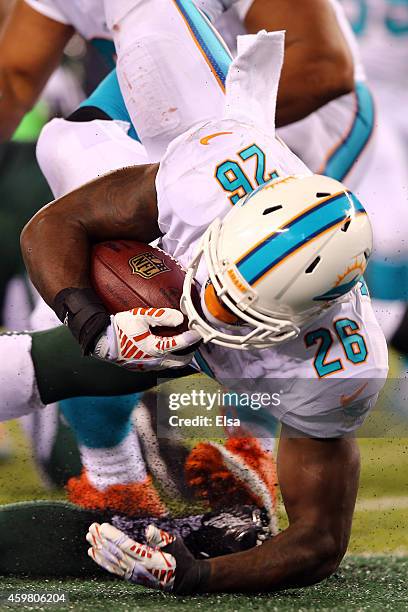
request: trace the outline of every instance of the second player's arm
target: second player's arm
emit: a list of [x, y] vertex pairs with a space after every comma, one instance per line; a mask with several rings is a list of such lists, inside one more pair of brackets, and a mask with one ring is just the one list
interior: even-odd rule
[[352, 56], [340, 27], [330, 0], [259, 0], [254, 0], [244, 22], [249, 32], [257, 32], [263, 28], [269, 31], [286, 30], [285, 57], [279, 88], [276, 119], [278, 127], [300, 120], [330, 101], [353, 90], [354, 86], [354, 68]]
[[64, 48], [74, 31], [71, 26], [58, 22], [43, 15], [33, 9], [22, 0], [18, 0], [4, 27], [0, 37], [0, 141], [10, 138], [26, 112], [30, 110], [38, 97], [50, 76], [61, 60]]
[[157, 221], [157, 210], [155, 180], [158, 166], [154, 164], [124, 168], [105, 175], [87, 184], [46, 206], [37, 213], [24, 228], [21, 238], [22, 253], [31, 280], [45, 301], [52, 307], [58, 293], [67, 288], [90, 288], [89, 272], [90, 252], [92, 243], [111, 239], [132, 239], [148, 242], [160, 236]]

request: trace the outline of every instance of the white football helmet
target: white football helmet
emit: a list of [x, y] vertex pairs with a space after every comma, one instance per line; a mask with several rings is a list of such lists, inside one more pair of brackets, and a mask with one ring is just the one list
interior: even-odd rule
[[[338, 181], [324, 176], [308, 175], [274, 179], [242, 198], [222, 220], [216, 219], [209, 227], [187, 272], [180, 307], [188, 317], [190, 328], [197, 330], [205, 341], [228, 347], [244, 349], [269, 347], [298, 336], [301, 328], [338, 300], [342, 299], [355, 285], [364, 272], [372, 249], [372, 228], [366, 212], [359, 200]], [[203, 255], [209, 276], [206, 287], [202, 288], [202, 304], [207, 320], [198, 312], [193, 303], [191, 292], [197, 270]]]

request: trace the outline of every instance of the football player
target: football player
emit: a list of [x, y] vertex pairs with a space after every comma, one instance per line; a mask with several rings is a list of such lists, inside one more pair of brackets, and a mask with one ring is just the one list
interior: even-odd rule
[[[152, 164], [125, 169], [106, 176], [62, 198], [40, 211], [27, 226], [22, 238], [24, 256], [34, 284], [79, 341], [85, 351], [106, 360], [150, 369], [170, 365], [172, 358], [148, 330], [152, 312], [136, 310], [110, 317], [90, 287], [88, 266], [90, 242], [112, 238], [131, 238], [147, 242], [162, 236], [162, 246], [188, 269], [182, 303], [194, 334], [187, 341], [205, 340], [199, 354], [218, 381], [236, 380], [240, 391], [266, 384], [268, 389], [282, 389], [283, 404], [269, 410], [284, 424], [278, 456], [280, 484], [291, 525], [283, 533], [256, 549], [207, 561], [196, 561], [186, 550], [181, 539], [149, 528], [146, 548], [107, 526], [93, 525], [90, 530], [91, 554], [99, 564], [133, 581], [183, 593], [237, 590], [266, 590], [312, 584], [335, 570], [347, 547], [358, 481], [358, 452], [355, 442], [346, 436], [356, 429], [374, 404], [387, 372], [386, 344], [373, 315], [366, 287], [361, 279], [371, 250], [371, 229], [361, 203], [339, 183], [328, 178], [313, 176], [296, 156], [274, 135], [274, 111], [283, 52], [282, 34], [259, 33], [255, 38], [243, 39], [238, 57], [230, 68], [226, 86], [225, 117], [195, 126], [171, 143], [160, 165]], [[137, 350], [130, 360], [126, 358], [117, 339], [124, 332]], [[191, 302], [191, 283], [201, 286], [203, 315]], [[174, 310], [162, 314], [176, 318]], [[248, 422], [257, 420], [247, 413]]]
[[[187, 79], [179, 78], [178, 60], [165, 70], [165, 77], [179, 90], [187, 89], [172, 106], [165, 98], [159, 77], [151, 86], [146, 79], [140, 85], [145, 95], [126, 99], [132, 114], [138, 123], [138, 130], [149, 150], [149, 157], [141, 145], [127, 136], [130, 117], [124, 104], [115, 73], [107, 80], [68, 122], [61, 120], [51, 123], [41, 137], [38, 149], [41, 164], [56, 197], [110, 169], [136, 163], [146, 163], [165, 149], [170, 138], [180, 133], [196, 120], [201, 121], [222, 109], [224, 94], [205, 63], [199, 64], [193, 59], [199, 48], [193, 36], [183, 42], [186, 50], [182, 57], [192, 57], [194, 70], [183, 64]], [[288, 28], [286, 47], [287, 54], [278, 103], [278, 124], [284, 125], [309, 115], [308, 119], [295, 125], [299, 152], [317, 169], [323, 166], [327, 151], [331, 151], [338, 178], [342, 178], [365, 147], [370, 129], [370, 120], [366, 122], [368, 130], [354, 151], [343, 143], [343, 133], [352, 123], [354, 132], [363, 135], [358, 126], [368, 107], [354, 104], [366, 86], [360, 82], [362, 73], [347, 27], [337, 5], [323, 1], [301, 5], [302, 18], [293, 23], [287, 3], [275, 1], [273, 14], [264, 1], [256, 0], [247, 15], [249, 4], [238, 6], [241, 17], [250, 30]], [[81, 478], [70, 481], [70, 499], [89, 508], [119, 501], [119, 487], [128, 506], [130, 488], [135, 501], [131, 509], [140, 504], [140, 498], [157, 500], [157, 496], [147, 494], [144, 470], [137, 439], [128, 426], [132, 404], [128, 397], [114, 401], [92, 400], [66, 402], [61, 406], [64, 416], [79, 437], [85, 470]], [[155, 10], [151, 3], [129, 3], [116, 7], [119, 12], [108, 19], [110, 25], [121, 19], [123, 6], [128, 12], [114, 32], [120, 58], [118, 70], [123, 92], [132, 78], [140, 48], [132, 42], [139, 37], [145, 46], [154, 45], [154, 54], [160, 55], [160, 47], [171, 44], [166, 33], [170, 24], [183, 13], [187, 25], [197, 28], [218, 71], [218, 79], [224, 80], [230, 59], [222, 44], [189, 2], [162, 3]], [[69, 23], [88, 38], [112, 38], [112, 30], [105, 25], [103, 10], [95, 11], [95, 4], [57, 2], [53, 0], [29, 0], [29, 5], [20, 5], [9, 27], [9, 34], [4, 43], [10, 46], [14, 29], [26, 26], [34, 40], [36, 31], [42, 36], [34, 52], [37, 70], [46, 70], [60, 49], [43, 35], [51, 29], [57, 37], [71, 31]], [[206, 2], [201, 7], [215, 21], [229, 3]], [[167, 104], [178, 109], [178, 118], [173, 110], [169, 120], [158, 111]], [[224, 21], [231, 34], [235, 29], [231, 25], [232, 7]], [[163, 508], [155, 502], [147, 508], [151, 515]], [[29, 68], [24, 72], [27, 80], [38, 78]], [[150, 90], [157, 105], [145, 104]], [[149, 27], [156, 28], [153, 44], [148, 37]], [[13, 54], [13, 61], [27, 62], [27, 58]], [[199, 83], [207, 80], [205, 97]], [[110, 117], [127, 123], [102, 121]], [[6, 54], [3, 61], [5, 70], [10, 56]], [[196, 87], [191, 81], [191, 74], [195, 75]], [[7, 112], [7, 96], [2, 107]], [[84, 119], [99, 119], [87, 124]], [[133, 126], [128, 134], [136, 136]], [[303, 77], [299, 78], [299, 63]], [[134, 482], [140, 475], [140, 483]]]

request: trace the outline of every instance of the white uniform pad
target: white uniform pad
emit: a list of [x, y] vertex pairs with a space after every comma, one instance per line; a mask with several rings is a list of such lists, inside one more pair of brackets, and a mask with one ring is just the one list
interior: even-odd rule
[[284, 54], [284, 32], [278, 32], [268, 33], [262, 30], [257, 35], [238, 36], [238, 55], [233, 61], [227, 76], [225, 117], [260, 127], [272, 137], [275, 132], [275, 118], [278, 89]]

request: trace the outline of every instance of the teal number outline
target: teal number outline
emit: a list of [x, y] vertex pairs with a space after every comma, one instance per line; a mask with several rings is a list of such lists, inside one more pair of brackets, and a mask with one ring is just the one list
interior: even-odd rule
[[[215, 177], [224, 191], [232, 193], [228, 197], [234, 206], [241, 198], [250, 193], [255, 189], [244, 170], [238, 162], [229, 159], [216, 166]], [[254, 180], [259, 187], [269, 180], [278, 177], [278, 173], [274, 170], [265, 177], [266, 160], [266, 156], [264, 152], [257, 144], [253, 143], [238, 152], [238, 156], [245, 162], [251, 158], [256, 156], [256, 166]], [[226, 173], [230, 171], [234, 173], [236, 179], [230, 180]], [[238, 174], [242, 175], [241, 183], [234, 188], [232, 185], [239, 180]], [[229, 186], [224, 185], [228, 180]], [[243, 189], [244, 193], [240, 192], [238, 191]]]
[[[333, 344], [334, 340], [332, 332], [327, 328], [321, 327], [306, 334], [304, 338], [306, 348], [310, 348], [321, 340], [313, 361], [313, 366], [319, 378], [323, 378], [330, 375], [343, 370], [344, 368], [341, 359], [337, 359], [327, 363], [324, 363]], [[322, 371], [327, 369], [330, 371]]]
[[[359, 333], [360, 329], [359, 325], [354, 320], [347, 318], [343, 318], [334, 322], [334, 327], [341, 344], [347, 360], [354, 365], [359, 365], [367, 360], [368, 354], [368, 349], [364, 337]], [[357, 343], [359, 351], [355, 353], [353, 347]], [[354, 333], [347, 333], [347, 328], [351, 330]]]

